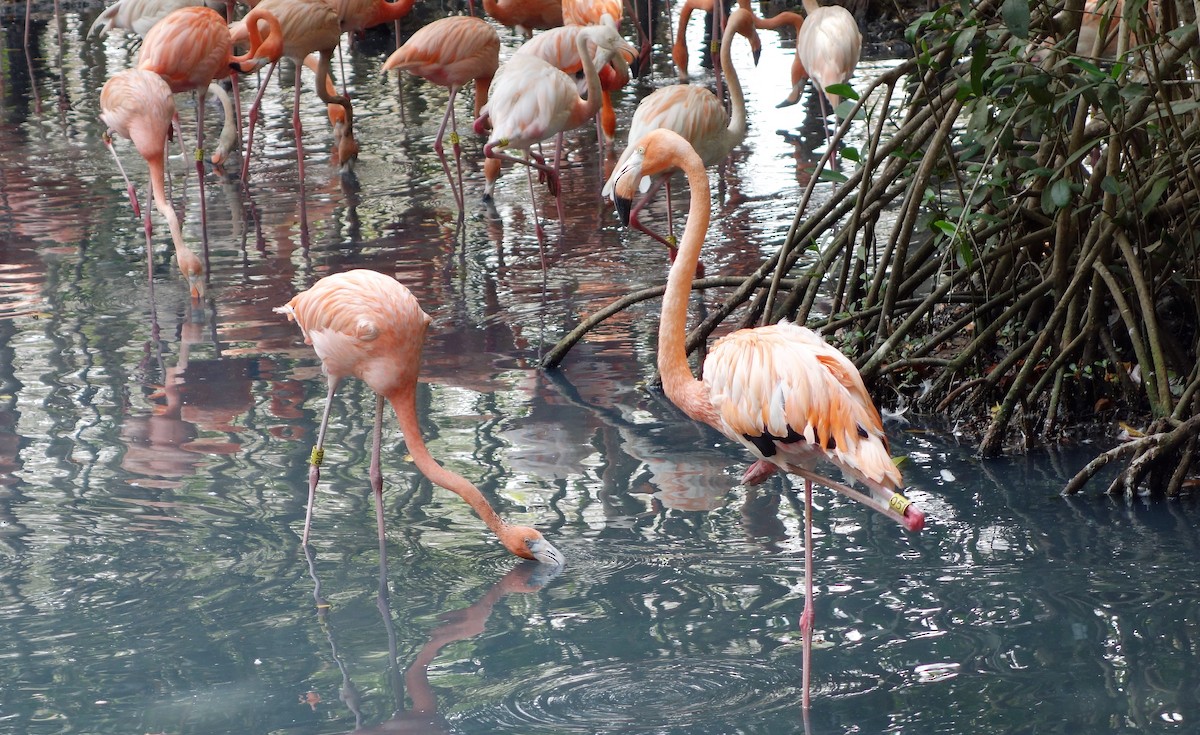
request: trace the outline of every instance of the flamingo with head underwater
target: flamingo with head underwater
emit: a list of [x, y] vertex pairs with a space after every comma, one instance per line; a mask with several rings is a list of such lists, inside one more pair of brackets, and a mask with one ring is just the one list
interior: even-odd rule
[[[654, 130], [641, 140], [616, 174], [616, 194], [627, 199], [642, 178], [682, 168], [691, 189], [689, 214], [677, 257], [668, 275], [659, 324], [657, 363], [665, 394], [689, 417], [709, 425], [745, 447], [759, 459], [743, 475], [743, 484], [759, 483], [778, 469], [801, 476], [805, 482], [805, 606], [799, 623], [805, 638], [804, 707], [809, 705], [809, 658], [813, 620], [812, 482], [825, 485], [915, 531], [923, 529], [926, 515], [901, 494], [902, 478], [891, 457], [881, 418], [852, 362], [813, 331], [790, 323], [738, 330], [715, 342], [702, 365], [703, 380], [693, 377], [685, 349], [687, 311], [692, 279], [709, 222], [710, 201], [709, 184], [702, 159], [687, 141], [672, 130]], [[820, 462], [829, 462], [866, 488], [866, 492], [816, 473]]]
[[302, 543], [307, 544], [325, 436], [334, 394], [341, 381], [349, 376], [364, 380], [377, 396], [370, 474], [372, 487], [377, 494], [383, 493], [380, 461], [383, 403], [389, 402], [397, 414], [407, 447], [419, 471], [434, 483], [453, 492], [467, 502], [510, 552], [520, 557], [558, 566], [564, 561], [560, 552], [535, 529], [504, 522], [473, 483], [442, 466], [431, 456], [422, 439], [416, 408], [416, 392], [420, 358], [425, 332], [430, 320], [408, 289], [393, 278], [371, 270], [357, 269], [325, 277], [275, 310], [296, 321], [321, 360], [328, 383], [328, 395], [310, 465], [308, 506]]
[[[188, 283], [193, 301], [197, 301], [204, 295], [205, 277], [203, 262], [185, 243], [180, 223], [173, 206], [167, 199], [165, 187], [165, 149], [176, 110], [170, 86], [155, 72], [135, 68], [121, 71], [111, 77], [104, 86], [100, 94], [101, 119], [107, 129], [105, 141], [112, 151], [110, 132], [131, 140], [147, 163], [155, 206], [168, 223], [172, 238], [178, 267]], [[136, 194], [113, 150], [113, 155], [125, 179], [135, 215], [139, 210]], [[152, 262], [153, 256], [150, 216], [147, 209], [145, 216], [148, 262]]]

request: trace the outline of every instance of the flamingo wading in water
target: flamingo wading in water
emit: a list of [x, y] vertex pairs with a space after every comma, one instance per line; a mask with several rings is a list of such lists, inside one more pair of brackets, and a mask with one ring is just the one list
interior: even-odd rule
[[[631, 156], [642, 138], [653, 129], [666, 128], [682, 135], [698, 152], [707, 167], [725, 159], [746, 137], [747, 127], [744, 97], [738, 75], [731, 61], [732, 38], [738, 33], [753, 41], [755, 17], [752, 12], [739, 6], [730, 14], [721, 42], [721, 68], [728, 77], [731, 114], [726, 113], [722, 99], [700, 85], [678, 84], [660, 88], [641, 100], [630, 123], [628, 144], [602, 191], [603, 196], [612, 197], [614, 184], [623, 165]], [[621, 202], [616, 200], [621, 218], [631, 225], [667, 246], [672, 262], [677, 254], [673, 231], [665, 238], [640, 224], [638, 214], [665, 182], [670, 213], [670, 192], [669, 175], [653, 178], [649, 188], [629, 207], [622, 208]]]
[[[848, 83], [860, 58], [862, 38], [853, 15], [843, 7], [837, 5], [821, 6], [817, 0], [804, 0], [804, 7], [807, 15], [798, 33], [797, 52], [800, 64], [819, 91], [818, 100], [822, 114], [822, 124], [828, 145], [829, 134], [824, 121], [829, 112], [835, 111], [840, 99], [838, 95], [829, 93], [827, 87]], [[804, 85], [805, 79], [794, 80], [794, 88], [785, 103], [789, 104], [799, 99], [799, 90], [795, 87]], [[826, 100], [830, 107], [826, 111]]]
[[[550, 167], [530, 150], [533, 145], [580, 126], [595, 115], [601, 104], [602, 91], [595, 63], [607, 63], [620, 53], [634, 54], [636, 50], [619, 34], [612, 18], [607, 16], [602, 24], [584, 27], [574, 39], [587, 82], [587, 100], [581, 97], [573, 78], [543, 59], [529, 54], [516, 54], [502, 66], [496, 76], [488, 103], [474, 123], [476, 132], [483, 132], [490, 120], [492, 130], [484, 149], [486, 156], [528, 166], [531, 206], [535, 207], [531, 168], [537, 168], [547, 178], [557, 200], [560, 220], [563, 214], [558, 182], [562, 151], [561, 139], [556, 149], [555, 165]], [[594, 60], [588, 49], [588, 42], [596, 47], [598, 59]], [[493, 182], [488, 182], [484, 199], [491, 199]], [[515, 157], [508, 150], [524, 150], [526, 158]], [[539, 221], [536, 228], [540, 236], [542, 230]]]
[[[813, 621], [811, 485], [815, 481], [881, 513], [915, 532], [923, 528], [926, 515], [899, 492], [903, 479], [891, 458], [881, 419], [853, 363], [810, 329], [788, 323], [738, 330], [715, 342], [703, 364], [701, 381], [692, 376], [685, 349], [687, 308], [691, 282], [709, 223], [710, 193], [703, 161], [687, 141], [671, 130], [656, 130], [644, 137], [618, 172], [617, 195], [627, 197], [642, 177], [682, 168], [691, 189], [690, 208], [678, 255], [669, 273], [659, 321], [657, 364], [665, 393], [687, 416], [709, 425], [745, 447], [759, 459], [745, 473], [742, 484], [756, 484], [779, 469], [805, 478], [805, 606], [799, 623], [805, 639], [804, 708], [809, 707], [809, 653]], [[814, 468], [824, 460], [867, 487], [867, 493], [818, 474]]]
[[[358, 147], [353, 135], [353, 121], [351, 101], [348, 96], [335, 94], [330, 71], [333, 51], [338, 47], [342, 33], [338, 11], [328, 0], [262, 0], [240, 21], [231, 26], [230, 32], [235, 43], [249, 41], [250, 49], [246, 54], [235, 58], [232, 63], [238, 71], [249, 73], [269, 62], [270, 66], [250, 110], [245, 156], [241, 172], [243, 183], [248, 179], [248, 167], [253, 138], [263, 95], [280, 57], [287, 56], [301, 66], [309, 53], [319, 52], [316, 87], [319, 98], [328, 105], [342, 106], [344, 113], [343, 122], [335, 130], [340, 164], [344, 172], [349, 170], [358, 153]], [[304, 180], [304, 155], [299, 105], [301, 84], [294, 84], [293, 123], [300, 180]], [[264, 39], [260, 23], [269, 29]]]
[[[395, 68], [415, 74], [450, 89], [447, 108], [436, 137], [434, 146], [453, 191], [460, 213], [464, 205], [460, 144], [454, 112], [454, 104], [459, 89], [469, 81], [475, 80], [475, 112], [477, 116], [486, 102], [492, 79], [498, 69], [500, 40], [494, 28], [485, 20], [470, 16], [449, 16], [435, 21], [419, 29], [398, 49], [389, 56], [382, 67], [385, 72]], [[451, 139], [457, 174], [457, 187], [449, 169], [443, 146], [444, 135], [448, 124], [451, 128]]]
[[[118, 72], [106, 82], [100, 94], [101, 119], [109, 131], [130, 140], [147, 163], [153, 197], [158, 211], [167, 220], [173, 241], [178, 268], [188, 283], [193, 300], [199, 300], [204, 294], [204, 269], [202, 261], [184, 242], [179, 220], [165, 190], [165, 149], [176, 110], [170, 86], [157, 73], [143, 69], [132, 68]], [[147, 208], [145, 219], [148, 264], [153, 262], [153, 253], [150, 216]], [[137, 197], [114, 150], [113, 155], [126, 181], [135, 216], [138, 212]], [[112, 151], [111, 140], [106, 132], [105, 140]]]
[[346, 377], [360, 377], [377, 395], [370, 476], [376, 495], [383, 493], [380, 461], [383, 403], [389, 402], [397, 414], [407, 447], [418, 469], [434, 483], [453, 492], [467, 502], [510, 552], [520, 557], [561, 566], [563, 555], [534, 528], [506, 524], [478, 489], [465, 478], [443, 467], [430, 455], [422, 439], [416, 411], [416, 391], [420, 358], [425, 332], [430, 321], [408, 289], [393, 278], [374, 271], [359, 269], [325, 277], [275, 310], [296, 321], [321, 360], [328, 383], [328, 394], [310, 467], [308, 505], [302, 544], [307, 545], [329, 413], [338, 384]]

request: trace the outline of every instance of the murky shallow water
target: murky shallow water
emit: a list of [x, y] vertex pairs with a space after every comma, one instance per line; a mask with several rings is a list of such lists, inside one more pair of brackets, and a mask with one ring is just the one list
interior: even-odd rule
[[[801, 507], [779, 480], [754, 490], [736, 486], [746, 455], [683, 417], [650, 388], [656, 302], [625, 312], [576, 347], [559, 372], [537, 371], [537, 357], [581, 318], [636, 285], [660, 283], [666, 258], [657, 245], [623, 234], [595, 194], [602, 171], [590, 129], [577, 134], [566, 184], [568, 223], [555, 223], [550, 199], [538, 201], [550, 234], [544, 283], [522, 172], [505, 172], [494, 212], [473, 203], [459, 229], [431, 144], [445, 90], [378, 75], [387, 42], [369, 39], [347, 55], [363, 147], [356, 184], [331, 175], [322, 110], [305, 94], [311, 156], [301, 225], [286, 83], [268, 96], [267, 133], [248, 198], [228, 182], [210, 187], [210, 292], [194, 309], [159, 237], [152, 308], [145, 276], [144, 241], [98, 133], [96, 94], [110, 71], [125, 64], [126, 48], [81, 40], [97, 8], [66, 16], [61, 73], [55, 34], [42, 25], [35, 74], [42, 112], [35, 112], [18, 27], [5, 19], [7, 58], [0, 137], [0, 555], [0, 731], [18, 733], [414, 732], [579, 733], [1190, 732], [1198, 716], [1195, 503], [1060, 499], [1057, 488], [1087, 457], [1068, 452], [981, 463], [943, 439], [897, 425], [890, 431], [930, 525], [914, 537], [825, 492], [818, 492], [814, 706], [807, 724], [800, 711]], [[354, 266], [396, 273], [433, 317], [420, 399], [433, 454], [478, 483], [509, 519], [538, 525], [569, 557], [567, 569], [551, 580], [508, 556], [456, 497], [428, 486], [405, 460], [394, 427], [385, 434], [387, 545], [380, 554], [365, 476], [373, 396], [357, 383], [337, 395], [309, 558], [301, 548], [307, 456], [325, 393], [317, 362], [294, 328], [269, 311], [323, 275]], [[748, 78], [751, 142], [725, 169], [747, 201], [721, 208], [705, 258], [710, 273], [738, 273], [756, 265], [787, 231], [811, 155], [774, 132], [797, 127], [802, 110], [777, 110], [791, 44], [767, 35], [763, 63]], [[187, 237], [199, 242], [194, 180], [174, 161], [176, 201], [187, 201]], [[467, 196], [476, 201], [483, 176], [471, 162]], [[122, 149], [139, 187], [146, 176], [126, 144]], [[643, 89], [618, 102], [626, 121]]]

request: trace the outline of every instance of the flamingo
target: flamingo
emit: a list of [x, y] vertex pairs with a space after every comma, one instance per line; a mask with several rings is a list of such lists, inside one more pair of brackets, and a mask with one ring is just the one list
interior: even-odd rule
[[[823, 118], [837, 107], [840, 96], [827, 92], [829, 86], [846, 83], [852, 75], [860, 57], [862, 38], [853, 15], [843, 7], [837, 5], [821, 6], [817, 0], [804, 0], [804, 7], [807, 15], [799, 31], [797, 41], [797, 53], [802, 66], [821, 93], [819, 99]], [[793, 89], [793, 95], [798, 99], [800, 91]], [[825, 108], [826, 99], [829, 104], [829, 112]]]
[[808, 78], [808, 74], [801, 60], [799, 42], [801, 29], [804, 22], [804, 17], [789, 11], [783, 11], [771, 17], [756, 20], [756, 28], [760, 30], [776, 30], [785, 25], [792, 26], [797, 35], [797, 46], [790, 72], [790, 93], [777, 107], [784, 107], [792, 105], [798, 102], [804, 81]]
[[514, 29], [518, 33], [528, 38], [533, 30], [554, 28], [563, 25], [563, 6], [561, 0], [483, 0], [482, 4], [484, 12], [501, 24]]
[[132, 31], [143, 39], [154, 25], [173, 11], [186, 7], [203, 6], [218, 10], [226, 7], [225, 0], [119, 0], [102, 11], [89, 28], [88, 37], [102, 37], [115, 28]]
[[371, 270], [357, 269], [324, 277], [308, 290], [300, 293], [276, 311], [297, 322], [320, 359], [328, 382], [328, 396], [311, 462], [308, 503], [302, 545], [307, 545], [329, 413], [338, 384], [349, 375], [364, 380], [377, 396], [370, 476], [377, 499], [382, 495], [380, 452], [383, 403], [389, 401], [398, 417], [408, 450], [421, 473], [434, 483], [453, 492], [465, 500], [512, 554], [548, 564], [562, 565], [564, 556], [538, 531], [529, 527], [511, 525], [502, 520], [479, 490], [465, 478], [441, 466], [429, 453], [422, 439], [416, 409], [416, 390], [422, 344], [430, 320], [408, 289], [393, 278]]
[[[600, 107], [602, 94], [596, 66], [587, 49], [588, 42], [598, 49], [598, 62], [606, 63], [622, 52], [632, 54], [636, 51], [618, 32], [611, 16], [603, 24], [585, 27], [576, 37], [576, 46], [587, 82], [587, 100], [582, 99], [572, 78], [543, 59], [527, 54], [515, 54], [497, 73], [488, 102], [474, 124], [476, 132], [482, 133], [490, 120], [492, 130], [484, 149], [486, 157], [524, 164], [528, 167], [530, 196], [534, 198], [531, 169], [536, 168], [548, 178], [548, 182], [557, 199], [560, 221], [563, 217], [561, 197], [557, 197], [562, 145], [557, 146], [555, 164], [552, 168], [530, 150], [533, 145], [576, 127], [592, 117]], [[491, 200], [495, 180], [488, 180], [484, 200]], [[526, 158], [516, 157], [502, 149], [524, 150]], [[541, 235], [540, 221], [536, 226]]]
[[[696, 85], [680, 84], [659, 88], [641, 100], [630, 123], [629, 142], [601, 193], [611, 199], [618, 172], [633, 153], [639, 141], [652, 130], [666, 128], [679, 133], [698, 151], [706, 166], [713, 165], [723, 160], [745, 139], [747, 128], [744, 97], [738, 75], [731, 61], [732, 40], [736, 33], [750, 39], [754, 28], [755, 16], [747, 8], [737, 7], [730, 15], [722, 37], [720, 55], [729, 90], [731, 113], [727, 115], [722, 100], [708, 89]], [[647, 234], [667, 247], [672, 262], [677, 252], [673, 232], [666, 239], [639, 223], [638, 214], [662, 185], [666, 184], [669, 210], [670, 192], [669, 175], [654, 179], [648, 190], [622, 216], [633, 227]]]
[[[105, 83], [100, 95], [101, 119], [109, 132], [131, 140], [147, 164], [156, 208], [167, 221], [171, 232], [178, 268], [189, 285], [192, 300], [197, 301], [204, 295], [204, 269], [202, 261], [184, 242], [180, 222], [165, 192], [164, 153], [176, 110], [170, 87], [159, 75], [147, 70], [134, 68], [118, 72]], [[148, 209], [145, 215], [148, 263], [153, 261], [150, 215]], [[139, 209], [133, 187], [125, 177], [135, 216]], [[113, 154], [124, 177], [125, 173], [114, 150]], [[110, 136], [106, 132], [105, 141], [112, 151]]]
[[[682, 168], [691, 189], [690, 208], [678, 255], [670, 270], [662, 304], [659, 326], [657, 365], [666, 395], [690, 418], [708, 424], [758, 457], [743, 476], [743, 484], [759, 483], [777, 470], [797, 474], [805, 480], [805, 606], [799, 622], [805, 641], [803, 707], [809, 707], [809, 666], [813, 613], [812, 483], [817, 481], [917, 532], [923, 528], [926, 515], [899, 492], [903, 478], [891, 458], [882, 422], [853, 363], [814, 332], [791, 322], [738, 330], [715, 342], [703, 364], [701, 381], [693, 377], [685, 349], [687, 308], [691, 282], [709, 223], [710, 193], [703, 160], [693, 147], [674, 131], [662, 129], [647, 134], [618, 171], [617, 195], [627, 196], [640, 179]], [[824, 460], [867, 487], [866, 493], [818, 474], [815, 467]]]
[[618, 27], [622, 19], [624, 7], [629, 5], [634, 20], [633, 24], [639, 37], [639, 48], [636, 59], [630, 57], [638, 70], [648, 68], [652, 50], [652, 40], [640, 23], [637, 22], [636, 9], [626, 0], [562, 0], [563, 26], [578, 26], [599, 25], [606, 15], [617, 23]]
[[[285, 55], [301, 65], [308, 54], [318, 51], [319, 57], [316, 90], [320, 99], [328, 105], [340, 105], [344, 112], [344, 122], [337, 143], [337, 153], [343, 172], [348, 172], [358, 153], [358, 147], [353, 135], [351, 102], [348, 96], [334, 94], [330, 71], [333, 50], [339, 45], [342, 32], [337, 10], [326, 0], [263, 0], [240, 21], [231, 26], [230, 32], [235, 44], [249, 41], [249, 52], [233, 60], [236, 69], [247, 74], [269, 62], [270, 66], [249, 113], [249, 129], [247, 135], [247, 153], [243, 161], [242, 180], [247, 181], [249, 157], [263, 93], [280, 58]], [[300, 181], [304, 180], [304, 157], [299, 109], [300, 84], [296, 83], [294, 92], [293, 117]], [[264, 40], [260, 23], [266, 23], [269, 32]]]
[[[587, 25], [568, 25], [548, 30], [534, 37], [520, 46], [516, 53], [538, 56], [569, 75], [578, 79], [581, 94], [586, 92], [586, 80], [579, 79], [577, 75], [584, 71], [575, 41], [576, 37]], [[599, 129], [606, 140], [611, 141], [615, 135], [616, 116], [611, 97], [611, 93], [625, 86], [630, 81], [630, 69], [624, 55], [616, 55], [609, 63], [597, 63], [596, 58], [599, 49], [589, 45], [601, 84], [602, 95], [599, 116]]]
[[[200, 206], [202, 230], [207, 227], [206, 209], [204, 152], [204, 109], [209, 88], [221, 89], [213, 82], [231, 75], [232, 40], [225, 18], [215, 10], [204, 5], [179, 8], [165, 16], [146, 33], [139, 54], [136, 66], [160, 74], [169, 85], [174, 94], [195, 91], [197, 111], [197, 145], [195, 161], [200, 187]], [[236, 117], [228, 96], [221, 90], [216, 93], [224, 108], [225, 122], [217, 149], [211, 158], [215, 164], [221, 164], [237, 143]]]
[[[461, 160], [461, 151], [454, 112], [454, 103], [459, 90], [467, 81], [475, 80], [475, 114], [479, 114], [487, 99], [492, 79], [498, 69], [500, 40], [494, 28], [483, 19], [469, 16], [452, 16], [437, 20], [421, 28], [388, 58], [382, 66], [385, 72], [395, 68], [415, 74], [450, 89], [446, 111], [436, 137], [434, 146], [453, 191], [460, 213], [464, 205]], [[451, 138], [457, 174], [457, 187], [444, 153], [443, 140], [448, 123], [451, 128]]]
[[[713, 0], [686, 0], [680, 7], [675, 39], [672, 47], [671, 56], [676, 67], [680, 83], [689, 83], [688, 67], [689, 61], [689, 55], [686, 39], [686, 31], [692, 13], [697, 10], [712, 13], [714, 8]], [[756, 33], [752, 33], [749, 37], [756, 66], [761, 54], [761, 42]], [[738, 0], [738, 6], [753, 13], [749, 0]], [[756, 29], [760, 27], [756, 18]], [[719, 67], [716, 73], [720, 73]]]

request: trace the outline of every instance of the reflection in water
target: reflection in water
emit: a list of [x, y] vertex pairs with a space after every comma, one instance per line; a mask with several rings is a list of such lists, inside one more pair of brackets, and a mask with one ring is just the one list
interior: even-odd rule
[[[377, 72], [393, 41], [372, 35], [344, 47], [361, 148], [357, 181], [340, 178], [322, 136], [299, 195], [286, 80], [267, 91], [261, 152], [248, 192], [230, 175], [209, 189], [210, 270], [206, 299], [195, 307], [158, 237], [152, 308], [147, 295], [145, 240], [99, 137], [97, 90], [137, 52], [122, 38], [95, 44], [82, 36], [101, 4], [64, 7], [61, 41], [49, 1], [36, 3], [30, 57], [22, 53], [23, 3], [0, 5], [6, 64], [0, 66], [0, 682], [4, 732], [335, 733], [410, 717], [457, 733], [661, 733], [665, 735], [798, 733], [801, 654], [796, 626], [803, 584], [800, 503], [781, 478], [754, 490], [735, 486], [746, 461], [740, 450], [681, 417], [650, 384], [657, 303], [638, 304], [588, 336], [557, 374], [534, 369], [540, 352], [602, 304], [665, 278], [662, 246], [622, 231], [598, 194], [603, 171], [589, 127], [576, 133], [564, 186], [565, 238], [547, 245], [544, 279], [523, 176], [501, 177], [493, 209], [471, 198], [484, 188], [480, 141], [463, 138], [467, 199], [462, 224], [431, 144], [448, 98], [434, 85], [396, 85]], [[824, 643], [814, 675], [813, 732], [1188, 732], [1200, 707], [1200, 605], [1194, 597], [1200, 516], [1196, 501], [1059, 499], [1059, 484], [1087, 458], [1065, 451], [982, 463], [939, 437], [891, 432], [931, 526], [915, 540], [832, 497], [815, 511], [816, 541], [825, 552], [815, 626]], [[332, 608], [319, 619], [296, 601], [313, 590], [301, 546], [306, 464], [324, 393], [315, 357], [273, 308], [326, 275], [359, 266], [397, 276], [432, 315], [418, 395], [431, 447], [508, 515], [551, 530], [572, 564], [536, 595], [502, 595], [536, 585], [528, 579], [497, 583], [513, 564], [457, 498], [420, 480], [392, 436], [383, 461], [387, 476], [408, 479], [384, 492], [391, 633], [380, 625], [373, 496], [365, 490], [373, 397], [360, 383], [337, 395], [316, 570]], [[774, 109], [794, 49], [765, 33], [763, 61], [745, 80], [751, 130], [712, 188], [731, 190], [717, 210], [703, 259], [710, 275], [753, 270], [782, 240], [824, 137], [809, 108]], [[200, 239], [193, 160], [170, 159], [172, 193], [189, 239]], [[614, 98], [622, 130], [642, 94], [674, 75], [661, 59], [644, 82]], [[304, 127], [327, 131], [324, 109], [304, 104]], [[863, 79], [891, 62], [861, 63]], [[504, 57], [518, 41], [501, 30]]]

